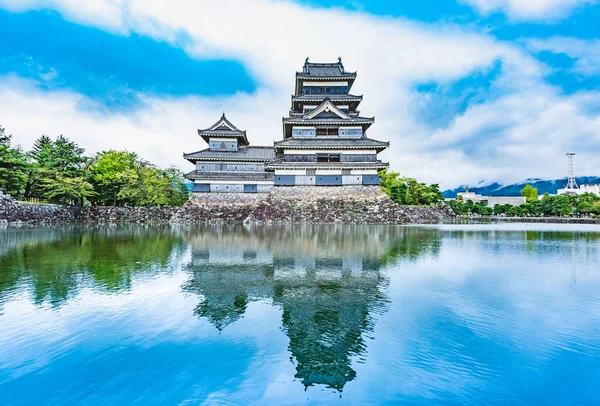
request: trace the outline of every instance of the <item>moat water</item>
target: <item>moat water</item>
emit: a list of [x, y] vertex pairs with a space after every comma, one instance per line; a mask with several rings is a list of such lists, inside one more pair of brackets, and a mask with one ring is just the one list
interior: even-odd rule
[[495, 224], [489, 225], [395, 226], [331, 226], [255, 227], [231, 226], [164, 228], [132, 227], [96, 228], [29, 228], [0, 230], [0, 405], [50, 405], [341, 404], [598, 404], [600, 369], [600, 226]]

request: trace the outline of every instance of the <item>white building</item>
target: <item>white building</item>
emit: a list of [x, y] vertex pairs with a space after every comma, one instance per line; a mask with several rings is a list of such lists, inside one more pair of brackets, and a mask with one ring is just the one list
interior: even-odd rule
[[479, 195], [473, 192], [461, 192], [457, 194], [457, 197], [461, 197], [464, 202], [471, 201], [474, 203], [482, 203], [489, 207], [493, 208], [497, 205], [502, 205], [509, 204], [515, 206], [519, 206], [527, 202], [525, 196], [487, 196]]
[[587, 193], [592, 193], [598, 196], [600, 196], [600, 184], [583, 184], [585, 185], [581, 185], [579, 188], [573, 189], [559, 189], [557, 192], [558, 195], [570, 193], [580, 195]]

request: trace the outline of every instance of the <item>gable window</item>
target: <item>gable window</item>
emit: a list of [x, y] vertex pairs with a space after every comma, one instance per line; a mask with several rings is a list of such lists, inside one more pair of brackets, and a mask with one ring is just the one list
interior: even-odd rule
[[316, 131], [316, 135], [319, 136], [338, 136], [338, 128], [317, 128]]

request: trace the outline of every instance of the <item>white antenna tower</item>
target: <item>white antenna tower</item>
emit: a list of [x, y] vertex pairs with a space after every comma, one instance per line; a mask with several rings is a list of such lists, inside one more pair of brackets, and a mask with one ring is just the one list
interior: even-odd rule
[[574, 172], [574, 159], [575, 153], [567, 153], [568, 161], [569, 172], [568, 175], [568, 182], [565, 188], [571, 190], [575, 189], [579, 189], [578, 185], [577, 184]]

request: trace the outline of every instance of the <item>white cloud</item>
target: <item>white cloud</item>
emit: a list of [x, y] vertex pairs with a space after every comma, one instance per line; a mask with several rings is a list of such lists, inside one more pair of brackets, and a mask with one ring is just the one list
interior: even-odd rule
[[484, 15], [488, 15], [494, 12], [502, 12], [508, 15], [511, 20], [520, 21], [534, 20], [543, 21], [552, 21], [566, 17], [572, 13], [575, 8], [591, 4], [596, 4], [598, 0], [462, 0], [462, 2], [470, 5], [476, 8], [478, 12]]
[[565, 37], [553, 37], [544, 39], [531, 39], [526, 41], [528, 48], [535, 52], [547, 51], [556, 54], [564, 54], [576, 60], [574, 68], [575, 72], [585, 76], [592, 76], [600, 74], [600, 40], [583, 40], [575, 38]]
[[[360, 72], [353, 93], [366, 95], [361, 108], [365, 116], [376, 115], [376, 123], [369, 132], [370, 137], [391, 141], [392, 146], [382, 157], [392, 162], [392, 169], [428, 182], [439, 182], [445, 187], [482, 181], [515, 180], [536, 176], [562, 176], [563, 170], [555, 164], [568, 144], [570, 150], [596, 130], [598, 123], [575, 97], [565, 98], [543, 83], [544, 67], [518, 48], [456, 26], [418, 24], [402, 19], [383, 18], [339, 10], [314, 9], [287, 2], [223, 0], [218, 3], [175, 0], [170, 2], [123, 0], [74, 6], [71, 0], [29, 0], [27, 7], [54, 7], [73, 21], [125, 33], [132, 31], [173, 43], [184, 33], [189, 39], [184, 50], [196, 58], [224, 57], [241, 61], [250, 71], [259, 85], [257, 93], [214, 98], [208, 97], [164, 98], [141, 94], [145, 104], [135, 111], [117, 112], [89, 108], [95, 102], [69, 91], [40, 91], [35, 84], [10, 77], [0, 78], [0, 122], [27, 148], [40, 133], [70, 136], [91, 152], [112, 148], [134, 150], [144, 157], [163, 165], [176, 164], [188, 171], [192, 168], [181, 159], [181, 154], [206, 147], [195, 132], [198, 127], [205, 128], [217, 120], [223, 109], [236, 125], [247, 130], [252, 143], [270, 145], [282, 136], [281, 117], [286, 115], [293, 86], [293, 72], [300, 69], [307, 54], [314, 60], [333, 60], [342, 54], [346, 68]], [[428, 95], [414, 91], [415, 84], [432, 82], [449, 83], [492, 68], [500, 60], [502, 64], [502, 73], [494, 82], [486, 101], [457, 116], [447, 128], [440, 128], [421, 118], [420, 111], [428, 108]], [[600, 95], [589, 93], [588, 99], [600, 100]], [[102, 17], [94, 19], [99, 10], [106, 10]], [[0, 0], [5, 6], [18, 2]], [[600, 150], [595, 143], [589, 153]], [[556, 116], [562, 120], [555, 126]], [[578, 123], [571, 129], [569, 123]]]

